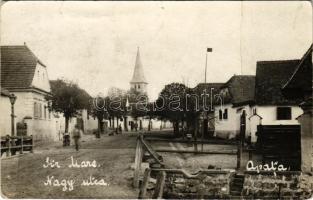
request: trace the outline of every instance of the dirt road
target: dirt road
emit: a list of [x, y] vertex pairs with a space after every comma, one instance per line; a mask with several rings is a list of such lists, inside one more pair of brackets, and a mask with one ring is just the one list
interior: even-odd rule
[[[137, 198], [138, 191], [131, 187], [133, 172], [129, 167], [134, 160], [136, 141], [136, 134], [125, 134], [113, 136], [105, 136], [99, 139], [95, 139], [92, 137], [87, 137], [83, 138], [82, 147], [77, 153], [73, 147], [63, 148], [61, 142], [52, 145], [39, 147], [34, 152], [12, 158], [1, 160], [1, 185], [2, 197], [15, 198]], [[76, 167], [70, 167], [73, 158]], [[92, 185], [80, 185], [84, 182]], [[50, 162], [46, 162], [48, 157]]]

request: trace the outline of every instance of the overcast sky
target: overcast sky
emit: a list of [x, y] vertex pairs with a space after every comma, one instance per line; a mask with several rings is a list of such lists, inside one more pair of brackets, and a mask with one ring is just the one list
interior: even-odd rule
[[255, 74], [256, 60], [299, 59], [309, 47], [312, 42], [312, 8], [310, 2], [267, 2], [263, 1], [259, 2], [159, 2], [66, 2], [7, 2], [2, 6], [1, 15], [1, 45], [22, 45], [25, 41], [28, 46], [48, 68], [48, 75], [51, 80], [63, 77], [75, 81], [92, 95], [96, 95], [100, 92], [105, 93], [110, 86], [128, 89], [134, 66], [137, 48], [139, 45], [146, 78], [149, 83], [149, 98], [154, 99], [165, 85], [172, 82], [183, 82], [191, 87], [204, 81], [205, 53], [207, 47], [213, 48], [213, 52], [208, 54], [208, 82], [225, 82], [234, 74]]

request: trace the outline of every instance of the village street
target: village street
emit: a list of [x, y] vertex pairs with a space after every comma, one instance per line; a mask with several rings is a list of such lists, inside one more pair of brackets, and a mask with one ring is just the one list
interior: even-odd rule
[[[105, 135], [98, 139], [91, 135], [84, 135], [81, 142], [81, 148], [77, 153], [73, 146], [67, 147], [63, 147], [61, 141], [47, 145], [37, 144], [34, 153], [27, 153], [23, 155], [2, 159], [1, 166], [1, 190], [3, 195], [9, 198], [52, 198], [57, 195], [60, 198], [138, 198], [138, 190], [132, 187], [133, 170], [131, 166], [134, 162], [137, 133], [125, 133], [112, 136]], [[210, 165], [228, 169], [235, 168], [236, 164], [236, 156], [230, 155], [201, 155], [169, 153], [161, 153], [167, 165], [174, 168], [183, 168], [192, 173], [202, 169], [206, 169]], [[153, 149], [187, 149], [188, 144], [184, 144], [157, 142], [152, 142]], [[72, 162], [71, 157], [79, 163], [80, 165], [82, 161], [96, 161], [97, 167], [68, 168]], [[222, 145], [206, 145], [204, 149], [226, 150], [235, 150], [236, 146]], [[64, 179], [67, 181], [74, 181], [72, 190], [70, 184], [58, 186], [46, 185], [49, 175], [52, 185], [56, 178], [60, 183]], [[90, 180], [90, 176], [95, 178], [91, 182], [103, 180], [106, 185], [81, 186], [82, 180]], [[54, 160], [53, 165], [45, 167], [47, 157], [50, 161]], [[163, 136], [162, 132], [156, 131], [150, 135]], [[58, 162], [60, 168], [57, 168], [55, 162]]]
[[[130, 186], [133, 173], [130, 166], [134, 161], [136, 141], [136, 134], [124, 134], [113, 136], [103, 136], [99, 139], [94, 138], [94, 136], [84, 136], [82, 139], [82, 149], [76, 152], [73, 146], [64, 148], [60, 142], [49, 146], [44, 146], [35, 148], [34, 153], [27, 153], [24, 155], [1, 160], [1, 187], [2, 195], [9, 198], [105, 198], [137, 198], [138, 192]], [[47, 176], [53, 176], [61, 182], [62, 179], [75, 180], [73, 190], [62, 191], [63, 186], [45, 186], [44, 184], [47, 180]], [[98, 166], [95, 168], [91, 167], [83, 168], [69, 168], [68, 165], [71, 164], [71, 156], [79, 162], [96, 160]], [[81, 186], [82, 180], [89, 180], [89, 175], [98, 180], [103, 179], [109, 186], [96, 185], [98, 186]], [[60, 168], [42, 167], [48, 157], [59, 163]]]

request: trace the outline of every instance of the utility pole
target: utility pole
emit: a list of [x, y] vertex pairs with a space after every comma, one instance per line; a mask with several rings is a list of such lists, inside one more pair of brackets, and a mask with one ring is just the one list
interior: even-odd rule
[[[208, 122], [208, 118], [207, 114], [208, 115], [207, 111], [203, 110], [203, 124], [202, 137], [201, 135], [202, 139], [201, 146], [201, 151], [203, 151], [204, 139], [204, 132], [207, 131]], [[205, 71], [205, 83], [207, 83], [207, 64], [208, 52], [212, 52], [214, 50], [211, 48], [207, 48], [206, 53]]]
[[207, 48], [206, 55], [205, 69], [205, 81], [204, 81], [206, 84], [207, 76], [207, 62], [208, 52], [212, 52], [213, 49], [211, 48]]

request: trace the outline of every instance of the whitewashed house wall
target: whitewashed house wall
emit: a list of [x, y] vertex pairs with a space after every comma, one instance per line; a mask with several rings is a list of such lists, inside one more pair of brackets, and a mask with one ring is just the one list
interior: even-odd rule
[[1, 95], [0, 98], [0, 108], [1, 112], [0, 119], [0, 132], [1, 136], [10, 135], [11, 135], [11, 104], [9, 98], [9, 97]]

